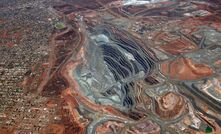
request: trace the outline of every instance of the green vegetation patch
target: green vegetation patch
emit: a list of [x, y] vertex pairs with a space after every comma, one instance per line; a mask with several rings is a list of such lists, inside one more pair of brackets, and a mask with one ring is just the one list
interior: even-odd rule
[[211, 127], [207, 126], [206, 130], [205, 131], [206, 134], [212, 134], [212, 130], [213, 131]]
[[61, 30], [59, 29], [64, 29], [66, 27], [64, 23], [59, 22], [54, 25], [55, 28]]
[[22, 93], [22, 89], [20, 88], [16, 88], [16, 92], [20, 93], [21, 91]]

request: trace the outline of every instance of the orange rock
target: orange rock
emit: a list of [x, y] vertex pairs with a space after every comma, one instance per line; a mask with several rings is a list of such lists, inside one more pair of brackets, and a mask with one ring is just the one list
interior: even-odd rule
[[198, 49], [198, 47], [189, 41], [182, 39], [178, 39], [176, 40], [168, 43], [168, 44], [160, 46], [162, 49], [168, 53], [173, 54], [171, 55], [176, 55], [181, 53], [185, 53], [192, 52], [197, 49]]
[[48, 68], [50, 65], [50, 63], [46, 62], [48, 63], [43, 63], [42, 66], [44, 68]]
[[191, 59], [185, 58], [180, 58], [173, 61], [166, 62], [161, 65], [161, 70], [164, 75], [168, 76], [172, 79], [185, 80], [194, 80], [209, 76], [209, 75], [213, 74], [213, 70], [207, 65], [203, 64], [198, 64], [194, 63]]
[[192, 121], [191, 123], [191, 120], [189, 116], [185, 116], [183, 119], [183, 123], [188, 126], [191, 125]]
[[214, 63], [216, 65], [221, 65], [221, 60], [219, 60]]
[[145, 120], [147, 121], [143, 121], [138, 123], [134, 125], [133, 125], [127, 129], [125, 134], [132, 134], [130, 133], [137, 134], [160, 134], [160, 129], [159, 125], [154, 122], [153, 122], [149, 120]]
[[172, 92], [169, 92], [167, 93], [158, 99], [157, 98], [156, 105], [156, 112], [161, 118], [166, 119], [171, 119], [175, 118], [179, 116], [183, 113], [186, 108], [185, 102], [183, 98], [179, 95]]
[[6, 43], [6, 47], [7, 45], [10, 49], [11, 48], [15, 45], [13, 42], [10, 42]]
[[0, 134], [15, 134], [14, 127], [0, 127]]
[[76, 16], [76, 13], [71, 13], [67, 15], [67, 18], [70, 20], [74, 20]]
[[215, 22], [210, 25], [215, 28], [219, 31], [221, 31], [221, 26], [220, 22]]
[[99, 134], [108, 133], [109, 131], [109, 134], [112, 130], [111, 129], [107, 124], [106, 122], [105, 124], [103, 124], [97, 127], [96, 129], [96, 133]]
[[0, 24], [4, 24], [6, 21], [5, 20], [0, 18]]
[[57, 106], [56, 102], [53, 100], [49, 100], [46, 104], [48, 108], [53, 108]]
[[64, 134], [65, 130], [65, 129], [63, 125], [55, 124], [51, 124], [47, 126], [44, 131], [45, 134]]

